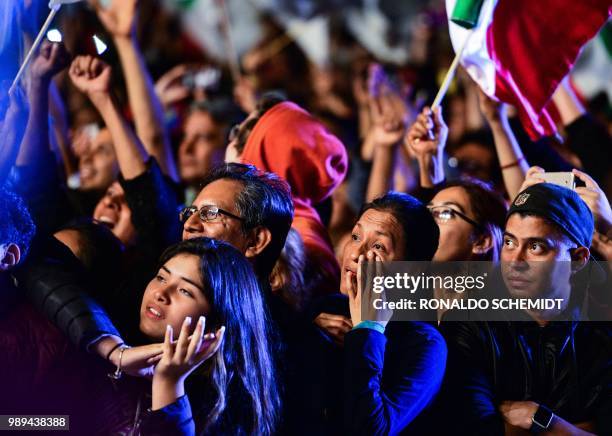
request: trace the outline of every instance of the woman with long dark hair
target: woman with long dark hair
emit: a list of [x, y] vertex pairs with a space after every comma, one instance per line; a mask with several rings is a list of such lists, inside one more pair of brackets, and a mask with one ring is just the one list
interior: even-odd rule
[[[147, 287], [142, 300], [140, 316], [140, 329], [148, 337], [158, 342], [164, 341], [163, 354], [155, 369], [152, 386], [152, 408], [145, 415], [140, 425], [142, 434], [193, 434], [196, 429], [207, 434], [272, 434], [275, 429], [280, 404], [269, 340], [270, 324], [254, 272], [245, 257], [229, 244], [207, 238], [194, 238], [174, 245], [167, 249], [161, 258], [159, 271]], [[185, 391], [185, 381], [189, 375], [187, 393], [193, 404], [193, 414]], [[177, 342], [173, 340], [174, 331], [180, 331]]]

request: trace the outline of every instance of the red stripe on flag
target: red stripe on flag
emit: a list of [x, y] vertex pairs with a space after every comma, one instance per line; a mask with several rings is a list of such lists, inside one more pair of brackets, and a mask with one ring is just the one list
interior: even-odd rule
[[596, 34], [600, 27], [605, 23], [612, 11], [610, 0], [498, 0], [492, 22], [487, 31], [487, 45], [488, 51], [496, 66], [496, 97], [517, 107], [524, 126], [532, 138], [556, 133], [555, 125], [544, 108], [559, 83], [571, 69], [583, 45]]

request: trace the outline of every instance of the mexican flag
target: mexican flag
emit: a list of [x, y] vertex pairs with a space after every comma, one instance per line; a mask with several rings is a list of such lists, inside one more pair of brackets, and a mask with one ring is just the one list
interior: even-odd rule
[[604, 24], [612, 12], [612, 3], [608, 0], [446, 0], [450, 36], [455, 51], [459, 51], [465, 41], [469, 37], [460, 62], [486, 94], [515, 106], [518, 110], [522, 123], [532, 138], [555, 134], [556, 128], [545, 107], [560, 81], [570, 71], [583, 45], [593, 37]]

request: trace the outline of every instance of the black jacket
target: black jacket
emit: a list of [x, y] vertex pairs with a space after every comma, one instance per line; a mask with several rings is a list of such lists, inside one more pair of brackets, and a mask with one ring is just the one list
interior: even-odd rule
[[[300, 372], [300, 384], [293, 384], [286, 407], [286, 416], [293, 420], [289, 434], [318, 434], [383, 435], [403, 433], [420, 434], [411, 425], [420, 413], [432, 402], [440, 387], [446, 363], [446, 347], [443, 339], [432, 325], [418, 322], [389, 322], [384, 333], [368, 328], [356, 328], [346, 334], [343, 347], [337, 346], [320, 330], [311, 323], [310, 333], [302, 338], [302, 346], [306, 351]], [[322, 298], [316, 303], [317, 309], [312, 312], [313, 317], [323, 312], [348, 316], [348, 299], [341, 294]]]
[[502, 401], [532, 401], [546, 406], [563, 419], [571, 423], [594, 421], [599, 434], [612, 434], [612, 335], [609, 326], [591, 322], [553, 322], [542, 328], [535, 322], [484, 322], [442, 322], [441, 330], [447, 342], [449, 352], [448, 367], [444, 382], [442, 406], [446, 417], [445, 421], [451, 425], [455, 435], [457, 431], [472, 435], [504, 435], [504, 424], [498, 408]]

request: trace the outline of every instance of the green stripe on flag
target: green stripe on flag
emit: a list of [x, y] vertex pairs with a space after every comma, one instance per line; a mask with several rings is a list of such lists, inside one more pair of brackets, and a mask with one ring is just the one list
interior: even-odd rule
[[603, 43], [606, 48], [608, 54], [612, 59], [612, 20], [609, 20], [603, 27], [600, 32], [600, 37]]
[[480, 13], [484, 0], [457, 0], [450, 19], [453, 22], [467, 29], [474, 28], [478, 23]]
[[175, 2], [178, 6], [181, 9], [186, 10], [191, 8], [197, 1], [198, 0], [175, 0]]

